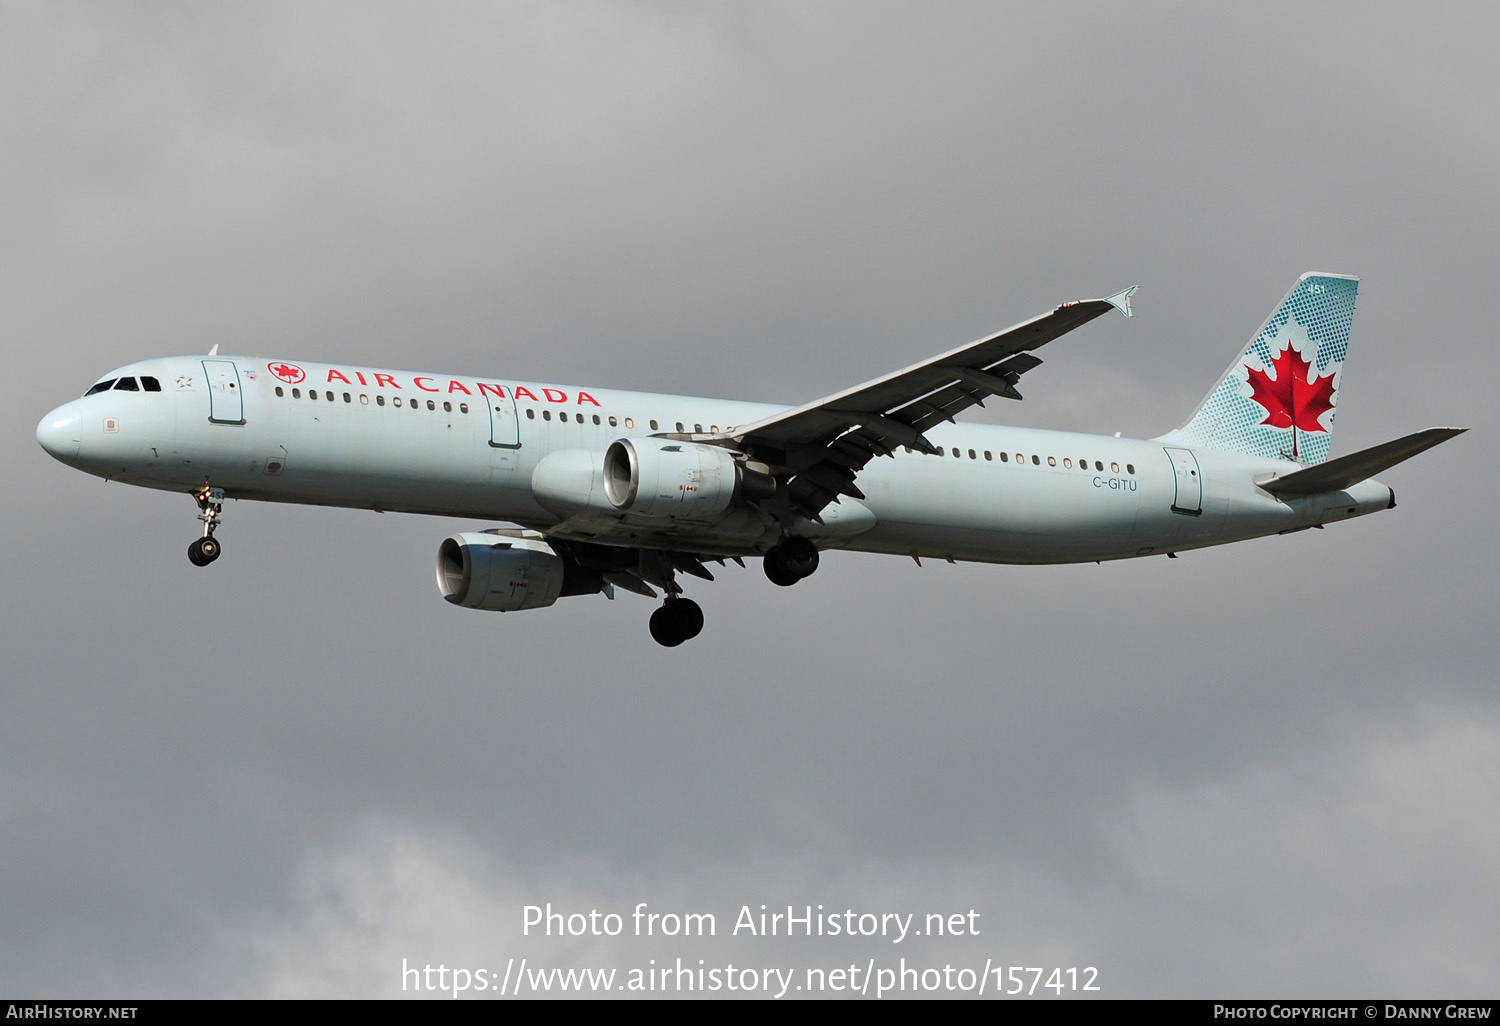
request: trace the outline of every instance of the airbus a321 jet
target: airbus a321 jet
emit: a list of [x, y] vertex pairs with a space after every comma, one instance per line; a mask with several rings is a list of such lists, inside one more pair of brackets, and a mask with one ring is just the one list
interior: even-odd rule
[[957, 561], [1033, 564], [1110, 560], [1157, 555], [1315, 527], [1393, 507], [1394, 492], [1371, 477], [1465, 429], [1436, 427], [1330, 461], [1330, 440], [1358, 285], [1354, 276], [1305, 273], [1183, 426], [1151, 441], [958, 422], [958, 414], [993, 397], [1019, 399], [1018, 380], [1041, 363], [1036, 350], [1114, 309], [1129, 317], [1132, 288], [1104, 299], [1064, 303], [1047, 314], [885, 376], [797, 407], [510, 381], [492, 378], [218, 355], [150, 359], [117, 369], [40, 421], [37, 440], [58, 461], [100, 477], [194, 496], [203, 528], [187, 555], [200, 568], [217, 560], [226, 498], [326, 505], [508, 522], [515, 526], [455, 534], [439, 545], [436, 584], [447, 601], [476, 610], [512, 611], [551, 606], [559, 597], [628, 591], [665, 599], [650, 617], [650, 633], [661, 645], [677, 646], [703, 630], [703, 612], [683, 591], [683, 576], [713, 580], [706, 564], [757, 556], [775, 585], [790, 586], [816, 571], [822, 548]]

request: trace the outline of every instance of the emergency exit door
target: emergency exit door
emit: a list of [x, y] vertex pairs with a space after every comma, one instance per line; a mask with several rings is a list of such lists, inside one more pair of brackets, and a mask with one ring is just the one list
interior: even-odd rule
[[1173, 512], [1196, 516], [1202, 514], [1202, 482], [1200, 468], [1193, 452], [1185, 449], [1168, 448], [1164, 450], [1171, 461], [1175, 475], [1175, 497], [1171, 508]]
[[514, 397], [509, 391], [509, 386], [504, 386], [506, 394], [500, 397], [481, 391], [489, 411], [492, 430], [490, 442], [491, 447], [515, 449], [520, 447], [518, 417]]

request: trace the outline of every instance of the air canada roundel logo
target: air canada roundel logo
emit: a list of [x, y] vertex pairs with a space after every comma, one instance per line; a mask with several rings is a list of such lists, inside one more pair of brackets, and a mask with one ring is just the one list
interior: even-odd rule
[[298, 366], [282, 362], [274, 362], [268, 365], [269, 372], [277, 378], [289, 384], [297, 384], [302, 382], [306, 376], [304, 370]]

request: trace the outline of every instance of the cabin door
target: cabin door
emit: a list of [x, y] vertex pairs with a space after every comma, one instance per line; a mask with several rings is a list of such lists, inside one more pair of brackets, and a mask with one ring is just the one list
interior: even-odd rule
[[210, 396], [210, 421], [215, 423], [244, 424], [243, 399], [238, 372], [233, 360], [203, 360], [202, 364], [204, 368]]

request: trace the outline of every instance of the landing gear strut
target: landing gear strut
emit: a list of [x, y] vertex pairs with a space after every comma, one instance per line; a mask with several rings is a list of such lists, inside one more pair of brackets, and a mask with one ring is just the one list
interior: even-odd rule
[[779, 586], [790, 586], [811, 575], [818, 568], [819, 554], [815, 545], [808, 539], [794, 536], [786, 538], [767, 552], [764, 558], [764, 567], [767, 578]]
[[207, 484], [193, 495], [200, 509], [198, 519], [204, 523], [203, 535], [188, 546], [188, 559], [196, 566], [205, 566], [217, 559], [221, 553], [221, 545], [214, 537], [215, 530], [222, 521], [222, 512], [225, 495], [223, 489], [210, 487]]

